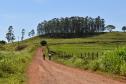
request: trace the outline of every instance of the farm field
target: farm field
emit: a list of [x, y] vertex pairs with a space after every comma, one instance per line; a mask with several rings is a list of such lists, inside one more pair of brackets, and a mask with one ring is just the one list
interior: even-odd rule
[[[113, 73], [115, 74], [126, 75], [125, 72], [125, 45], [126, 47], [125, 37], [121, 36], [121, 38], [119, 41], [120, 35], [121, 33], [107, 33], [109, 34], [93, 37], [80, 40], [84, 42], [76, 43], [69, 43], [68, 41], [68, 44], [52, 45], [50, 46], [50, 50], [56, 53], [56, 55], [53, 55], [53, 60], [64, 64], [67, 65], [84, 69], [89, 69], [94, 71], [98, 70], [108, 72], [112, 74]], [[113, 62], [118, 62], [117, 64], [113, 64]], [[103, 63], [104, 59], [106, 61]], [[101, 39], [101, 38], [105, 38], [106, 39]], [[94, 43], [93, 41], [92, 39], [94, 39]], [[115, 34], [115, 36], [113, 35]], [[112, 38], [111, 36], [112, 34]], [[123, 34], [124, 36], [124, 33]], [[84, 41], [85, 40], [87, 41]], [[119, 67], [116, 67], [117, 66]], [[111, 69], [113, 70], [110, 70]]]

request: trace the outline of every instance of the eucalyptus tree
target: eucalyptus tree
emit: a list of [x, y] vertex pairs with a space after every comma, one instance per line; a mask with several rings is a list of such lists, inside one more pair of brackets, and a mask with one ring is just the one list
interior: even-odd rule
[[6, 38], [8, 42], [13, 42], [15, 39], [14, 31], [13, 30], [13, 26], [9, 26], [8, 31], [6, 34]]
[[101, 31], [100, 30], [101, 21], [101, 17], [99, 16], [96, 18], [95, 19], [96, 31], [97, 32]]
[[89, 19], [87, 15], [84, 20], [84, 33], [87, 33], [88, 31], [88, 29]]
[[105, 30], [105, 20], [103, 19], [101, 19], [101, 26], [100, 30], [101, 32]]
[[39, 23], [37, 27], [37, 34], [38, 36], [43, 34], [43, 24], [41, 23]]
[[35, 32], [33, 28], [28, 34], [29, 37], [31, 37], [35, 36]]
[[32, 37], [35, 36], [35, 32], [33, 28], [31, 31], [31, 35]]
[[55, 36], [53, 37], [65, 36], [69, 37], [70, 36], [84, 36], [85, 34], [89, 34], [91, 31], [92, 33], [99, 32], [103, 32], [105, 28], [104, 25], [105, 27], [105, 23], [104, 19], [103, 19], [99, 16], [95, 18], [90, 17], [86, 16], [88, 17], [82, 17], [74, 16], [72, 17], [67, 17], [55, 18], [51, 20], [47, 21], [45, 20], [42, 22], [38, 24], [37, 29], [37, 34], [40, 35]]
[[26, 29], [22, 29], [21, 34], [22, 34], [21, 39], [22, 42], [24, 40], [25, 30]]

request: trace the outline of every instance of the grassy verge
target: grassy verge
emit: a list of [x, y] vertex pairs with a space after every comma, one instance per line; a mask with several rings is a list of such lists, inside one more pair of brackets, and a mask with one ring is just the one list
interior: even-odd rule
[[1, 49], [0, 54], [0, 84], [25, 84], [27, 78], [26, 77], [26, 69], [31, 60], [35, 50], [37, 47], [38, 46], [27, 45], [27, 47], [26, 48], [19, 51], [17, 49], [17, 51], [15, 50], [17, 45], [16, 42], [15, 44], [11, 44], [5, 45], [3, 48], [3, 52]]

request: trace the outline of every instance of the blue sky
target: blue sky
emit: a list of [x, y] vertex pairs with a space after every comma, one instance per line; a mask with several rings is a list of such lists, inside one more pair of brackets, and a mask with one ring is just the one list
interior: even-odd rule
[[[105, 19], [107, 25], [108, 24], [112, 24], [116, 26], [117, 28], [117, 30], [121, 30], [122, 25], [126, 25], [126, 13], [125, 8], [126, 4], [126, 0], [0, 0], [0, 40], [4, 39], [5, 41], [5, 33], [6, 33], [9, 26], [11, 25], [14, 27], [16, 39], [19, 35], [20, 38], [20, 33], [22, 28], [26, 28], [26, 32], [28, 32], [32, 29], [36, 29], [38, 23], [43, 21], [44, 20], [48, 20], [56, 17], [75, 16], [81, 16], [86, 17], [84, 16], [89, 16], [93, 17], [100, 16]], [[27, 33], [26, 36], [27, 38]]]

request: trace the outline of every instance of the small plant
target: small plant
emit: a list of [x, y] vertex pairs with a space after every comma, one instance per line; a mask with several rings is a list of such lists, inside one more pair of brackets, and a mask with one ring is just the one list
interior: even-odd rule
[[126, 78], [126, 63], [122, 64], [120, 69], [121, 73], [121, 75], [125, 76]]
[[89, 68], [94, 71], [98, 70], [99, 68], [99, 61], [97, 60], [95, 60], [89, 63]]

